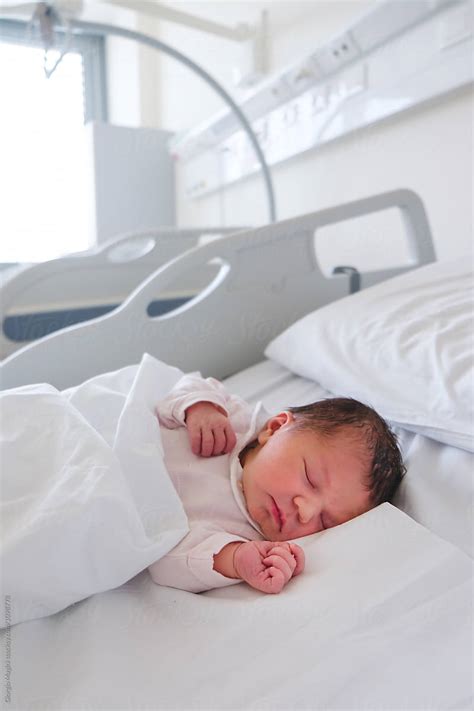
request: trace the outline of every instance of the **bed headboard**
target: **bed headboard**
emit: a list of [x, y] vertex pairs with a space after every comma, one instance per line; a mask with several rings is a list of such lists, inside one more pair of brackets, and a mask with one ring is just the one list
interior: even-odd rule
[[[138, 287], [123, 304], [110, 314], [50, 335], [20, 350], [5, 360], [1, 367], [1, 385], [3, 389], [34, 382], [48, 382], [60, 389], [72, 386], [99, 373], [110, 371], [139, 361], [143, 353], [147, 352], [185, 371], [199, 370], [203, 375], [223, 378], [259, 361], [268, 342], [291, 323], [312, 310], [348, 294], [350, 290], [350, 274], [340, 273], [328, 278], [321, 271], [314, 253], [314, 232], [321, 227], [398, 206], [403, 216], [411, 257], [410, 265], [392, 269], [361, 273], [360, 279], [363, 288], [436, 259], [429, 226], [422, 202], [413, 191], [402, 189], [373, 196], [259, 228], [230, 235], [206, 245], [191, 249], [160, 268]], [[147, 314], [147, 307], [154, 298], [187, 271], [201, 268], [210, 262], [219, 266], [218, 274], [199, 295], [172, 312], [151, 319]]]

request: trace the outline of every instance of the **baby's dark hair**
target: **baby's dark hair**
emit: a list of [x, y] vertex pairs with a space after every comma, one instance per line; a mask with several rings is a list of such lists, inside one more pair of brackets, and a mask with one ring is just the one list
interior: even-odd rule
[[314, 430], [324, 436], [330, 437], [343, 429], [352, 430], [370, 457], [369, 470], [365, 484], [370, 494], [371, 505], [376, 506], [391, 499], [406, 472], [396, 437], [384, 419], [372, 408], [356, 400], [349, 398], [329, 398], [303, 406], [286, 408], [295, 416], [294, 429]]

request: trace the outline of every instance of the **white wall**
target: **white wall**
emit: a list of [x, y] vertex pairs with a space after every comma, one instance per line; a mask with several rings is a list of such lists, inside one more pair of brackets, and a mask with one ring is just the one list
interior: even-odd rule
[[[473, 115], [473, 89], [467, 89], [345, 137], [276, 166], [272, 170], [280, 219], [397, 187], [413, 188], [422, 198], [427, 208], [439, 258], [443, 259], [468, 253], [472, 249]], [[305, 55], [350, 24], [374, 4], [357, 0], [346, 2], [228, 2], [221, 0], [213, 3], [179, 2], [179, 9], [203, 15], [231, 25], [244, 21], [256, 22], [263, 7], [267, 7], [270, 30], [269, 57], [271, 74]], [[141, 55], [141, 87], [152, 92], [149, 99], [141, 91], [140, 118], [143, 123], [175, 131], [189, 129], [222, 108], [221, 100], [187, 70], [166, 57]], [[267, 221], [267, 205], [261, 178], [248, 178], [218, 194], [191, 201], [183, 199], [180, 169], [177, 165], [178, 223], [184, 226], [201, 224], [260, 224]], [[141, 28], [156, 34], [164, 41], [181, 49], [219, 80], [238, 98], [243, 94], [232, 88], [233, 69], [240, 64], [242, 48], [236, 44], [163, 21], [150, 24], [141, 19]], [[374, 231], [373, 237], [380, 247], [371, 246], [382, 266], [394, 252], [402, 259], [404, 251], [400, 245], [394, 246], [390, 236], [390, 250], [379, 244], [384, 237], [382, 228]], [[352, 257], [365, 248], [363, 230], [352, 234]]]

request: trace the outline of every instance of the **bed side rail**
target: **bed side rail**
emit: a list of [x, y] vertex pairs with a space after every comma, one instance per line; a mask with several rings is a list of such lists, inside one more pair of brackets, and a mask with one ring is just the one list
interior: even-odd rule
[[[0, 288], [0, 358], [4, 358], [24, 345], [22, 341], [35, 340], [41, 314], [105, 306], [115, 307], [119, 304], [152, 273], [178, 255], [198, 245], [202, 236], [222, 236], [247, 229], [243, 227], [175, 228], [169, 227], [128, 234], [110, 239], [102, 245], [83, 253], [77, 253], [31, 266], [18, 272]], [[22, 325], [14, 334], [10, 333], [12, 319], [18, 323], [20, 315]]]
[[[200, 370], [202, 374], [223, 378], [259, 361], [268, 342], [291, 323], [312, 310], [348, 294], [350, 277], [344, 273], [326, 277], [322, 272], [315, 257], [313, 241], [315, 230], [323, 226], [394, 207], [400, 208], [405, 220], [406, 232], [412, 258], [410, 265], [362, 275], [362, 287], [436, 260], [430, 230], [422, 202], [416, 194], [408, 190], [396, 190], [229, 236], [201, 247], [194, 248], [157, 270], [115, 311], [102, 317], [48, 336], [22, 349], [5, 361], [2, 367], [1, 384], [3, 389], [45, 380], [60, 389], [72, 386], [97, 374], [120, 368], [140, 360], [143, 353], [147, 352], [186, 371]], [[147, 307], [155, 297], [188, 270], [201, 268], [209, 263], [218, 264], [218, 275], [197, 297], [170, 313], [151, 319], [147, 314]]]

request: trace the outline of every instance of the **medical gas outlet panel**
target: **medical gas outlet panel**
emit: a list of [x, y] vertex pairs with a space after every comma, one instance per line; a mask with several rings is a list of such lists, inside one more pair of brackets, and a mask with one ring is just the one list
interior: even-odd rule
[[[241, 104], [258, 138], [268, 164], [274, 165], [361, 128], [375, 123], [471, 83], [474, 79], [473, 44], [473, 3], [469, 0], [413, 0], [409, 3], [391, 0], [383, 2], [340, 36], [301, 62], [265, 83]], [[182, 163], [186, 196], [196, 198], [219, 189], [259, 170], [260, 165], [248, 137], [232, 113], [226, 109], [203, 125], [175, 139], [171, 147], [172, 154]]]

